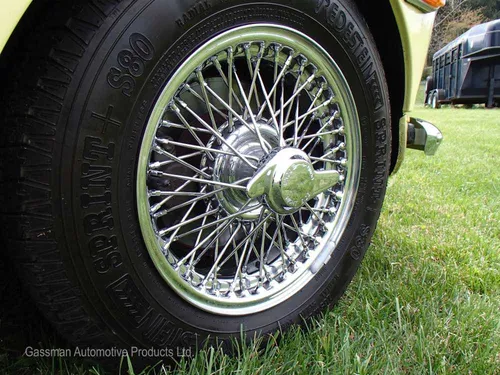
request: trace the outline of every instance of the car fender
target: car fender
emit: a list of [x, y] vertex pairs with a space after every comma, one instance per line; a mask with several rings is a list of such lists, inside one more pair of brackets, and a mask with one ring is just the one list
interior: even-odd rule
[[0, 10], [1, 8], [0, 17], [0, 53], [1, 53], [6, 44], [19, 21], [29, 6], [32, 0], [0, 0]]

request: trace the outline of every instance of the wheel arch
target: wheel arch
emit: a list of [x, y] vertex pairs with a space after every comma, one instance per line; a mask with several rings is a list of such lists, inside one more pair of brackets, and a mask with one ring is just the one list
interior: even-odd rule
[[11, 70], [17, 63], [17, 59], [25, 59], [26, 56], [21, 55], [18, 46], [23, 44], [25, 36], [32, 32], [33, 26], [36, 22], [38, 13], [43, 9], [43, 5], [48, 3], [44, 0], [19, 0], [19, 5], [11, 6], [18, 1], [0, 0], [0, 10], [13, 11], [10, 15], [1, 17], [1, 21], [7, 23], [0, 28], [0, 69], [6, 72]]
[[405, 63], [402, 43], [398, 26], [393, 10], [389, 1], [356, 0], [357, 5], [366, 21], [373, 36], [382, 60], [383, 66], [386, 76], [390, 99], [391, 116], [392, 124], [391, 164], [390, 171], [394, 170], [398, 158], [399, 142], [399, 123], [400, 119], [403, 115], [403, 111], [405, 96]]
[[16, 28], [29, 6], [32, 0], [18, 0], [14, 1], [8, 0], [0, 0], [0, 8], [2, 11], [0, 14], [0, 54], [9, 40], [13, 32]]

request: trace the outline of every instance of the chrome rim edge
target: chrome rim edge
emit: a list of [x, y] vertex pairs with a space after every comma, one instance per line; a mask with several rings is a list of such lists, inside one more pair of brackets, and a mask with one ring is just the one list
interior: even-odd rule
[[[279, 25], [257, 24], [235, 28], [213, 38], [192, 54], [174, 73], [160, 95], [149, 118], [142, 141], [138, 163], [136, 184], [138, 217], [146, 247], [159, 273], [173, 290], [192, 305], [209, 312], [222, 315], [245, 315], [266, 310], [288, 299], [305, 286], [332, 256], [351, 216], [357, 192], [361, 167], [361, 140], [359, 120], [354, 100], [346, 79], [330, 55], [312, 39], [297, 30]], [[266, 154], [285, 149], [279, 129], [284, 120], [252, 116], [253, 109], [258, 110], [256, 98], [259, 94], [264, 106], [266, 94], [251, 88], [259, 88], [259, 79], [244, 83], [243, 92], [252, 97], [248, 106], [241, 102], [244, 111], [235, 111], [238, 105], [231, 101], [232, 94], [227, 92], [229, 105], [244, 121], [240, 120], [217, 100], [214, 93], [220, 96], [225, 93], [216, 89], [217, 81], [200, 86], [193, 97], [210, 98], [214, 108], [206, 108], [205, 119], [198, 119], [193, 115], [190, 126], [207, 131], [202, 122], [212, 126], [214, 117], [222, 113], [228, 118], [223, 122], [215, 121], [218, 133], [224, 140], [211, 133], [209, 142], [203, 143], [208, 150], [190, 149], [191, 154], [200, 151], [203, 155], [200, 164], [188, 166], [186, 160], [163, 149], [161, 156], [168, 159], [156, 159], [155, 149], [182, 142], [171, 139], [159, 144], [158, 132], [167, 116], [173, 116], [172, 101], [181, 113], [187, 113], [179, 98], [189, 91], [185, 84], [189, 77], [203, 78], [204, 70], [197, 71], [198, 67], [206, 66], [213, 56], [226, 55], [220, 62], [226, 63], [229, 58], [228, 47], [234, 48], [236, 59], [244, 61], [245, 55], [238, 52], [245, 45], [250, 45], [252, 66], [258, 70], [256, 48], [262, 42], [267, 49], [271, 44], [294, 48], [294, 58], [302, 55], [317, 68], [316, 76], [324, 78], [327, 87], [334, 95], [333, 99], [326, 107], [332, 116], [321, 119], [320, 126], [330, 120], [342, 125], [343, 132], [335, 132], [339, 127], [330, 127], [331, 132], [321, 131], [316, 134], [304, 134], [303, 142], [319, 139], [324, 155], [307, 161], [315, 170], [340, 171], [341, 181], [307, 202], [296, 211], [296, 207], [290, 210], [290, 214], [276, 212], [277, 206], [269, 203], [265, 194], [243, 203], [249, 177], [240, 183], [243, 189], [236, 188], [237, 173], [228, 168], [234, 158], [256, 172], [267, 156], [254, 157], [257, 148], [246, 150], [237, 140], [248, 138], [247, 145], [259, 144]], [[206, 200], [207, 212], [210, 212], [208, 202], [214, 201], [219, 210], [209, 223], [215, 223], [211, 229], [232, 219], [235, 227], [228, 239], [245, 238], [253, 231], [255, 236], [274, 223], [277, 228], [276, 234], [259, 236], [270, 243], [272, 249], [281, 247], [280, 253], [267, 263], [262, 261], [245, 275], [246, 280], [242, 284], [240, 260], [234, 260], [234, 276], [229, 268], [217, 278], [219, 263], [215, 263], [211, 274], [203, 281], [203, 271], [194, 266], [188, 271], [180, 261], [186, 254], [168, 248], [168, 235], [183, 226], [177, 223], [163, 228], [152, 215], [152, 206], [160, 203], [152, 198], [150, 184], [151, 164], [163, 165], [175, 162], [190, 171], [189, 176], [155, 171], [155, 176], [171, 180], [176, 178], [185, 183], [187, 176], [191, 178], [190, 184], [202, 186], [178, 206], [198, 197], [200, 193], [211, 194]], [[289, 226], [299, 233], [294, 241], [284, 241], [288, 228], [282, 224], [285, 216], [302, 215], [303, 206], [310, 212], [308, 221]], [[297, 65], [296, 86], [302, 87], [309, 76], [301, 76]], [[220, 252], [222, 249], [200, 247], [200, 253]], [[277, 269], [276, 274], [263, 276], [265, 267]], [[241, 244], [234, 254], [251, 251]], [[206, 238], [210, 232], [201, 229], [198, 233], [185, 229]], [[283, 55], [278, 60], [279, 71], [286, 64]], [[208, 223], [201, 218], [196, 222], [199, 229]], [[314, 90], [306, 91], [307, 97], [312, 103]], [[233, 77], [233, 90], [238, 89], [238, 78]], [[221, 280], [233, 280], [225, 290]], [[295, 111], [298, 100], [292, 100], [290, 107]], [[235, 239], [233, 249], [228, 248], [226, 255], [239, 246]], [[260, 220], [269, 215], [274, 219], [266, 222]], [[307, 122], [318, 110], [303, 118]], [[197, 217], [187, 214], [185, 222]], [[226, 187], [232, 194], [222, 195]], [[213, 177], [215, 171], [224, 181]], [[244, 102], [243, 94], [240, 88], [240, 101]], [[178, 116], [176, 124], [184, 125]], [[192, 137], [192, 145], [200, 146]], [[286, 127], [297, 127], [296, 122]], [[286, 140], [293, 145], [297, 140]], [[292, 112], [292, 118], [301, 118]], [[195, 278], [193, 271], [200, 275]]]

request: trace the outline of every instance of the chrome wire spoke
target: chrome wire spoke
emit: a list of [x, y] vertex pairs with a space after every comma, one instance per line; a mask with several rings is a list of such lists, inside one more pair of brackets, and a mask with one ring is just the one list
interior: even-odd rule
[[293, 243], [295, 241], [290, 240], [287, 233], [284, 221], [286, 218], [286, 216], [283, 216], [280, 224], [284, 240], [285, 240], [285, 244], [286, 244], [288, 248], [288, 245]]
[[[200, 230], [197, 236], [194, 246], [195, 248], [199, 244], [204, 230]], [[195, 254], [194, 252], [191, 256], [188, 269], [188, 275], [191, 271], [192, 273], [192, 268]], [[212, 206], [212, 202], [208, 202], [205, 212], [206, 213], [207, 213], [211, 210]], [[208, 218], [208, 215], [203, 218], [202, 225], [203, 226]], [[216, 254], [217, 252], [218, 245], [218, 241], [217, 240], [216, 247]]]
[[297, 223], [293, 215], [288, 216], [290, 217], [293, 224], [293, 228], [284, 223], [285, 228], [286, 227], [288, 226], [292, 231], [295, 230], [299, 238], [304, 249], [307, 248], [307, 243], [304, 238], [302, 232]]
[[283, 107], [283, 111], [287, 108], [288, 108], [287, 113], [285, 117], [285, 121], [283, 122], [287, 123], [293, 108], [293, 103], [297, 98], [299, 94], [298, 89], [302, 75], [304, 74], [305, 65], [306, 61], [302, 58], [299, 64], [299, 69], [297, 73], [296, 81], [293, 89], [292, 96], [284, 103]]
[[[238, 265], [233, 278], [232, 283], [231, 281], [230, 291], [233, 292], [235, 291], [235, 284], [237, 279], [239, 279], [240, 283], [240, 290], [243, 289], [243, 275], [242, 270], [243, 260], [245, 259], [248, 249], [250, 241], [248, 240], [245, 241], [241, 243], [244, 243], [243, 251], [241, 252], [239, 261], [237, 263]], [[245, 233], [246, 235], [246, 231], [244, 229]], [[250, 236], [254, 234], [252, 232], [252, 234]], [[221, 264], [222, 268], [223, 264]]]
[[[172, 231], [174, 231], [178, 228], [180, 228], [188, 224], [204, 219], [205, 217], [214, 215], [218, 213], [220, 208], [216, 208], [214, 209], [194, 217], [187, 220], [183, 218], [180, 223], [169, 227], [159, 231], [159, 236], [163, 236]], [[197, 201], [192, 204], [194, 205], [199, 202]]]
[[335, 165], [342, 165], [343, 162], [340, 160], [330, 159], [318, 157], [310, 156], [310, 159], [315, 162], [331, 163]]
[[[332, 103], [333, 99], [333, 98], [326, 100], [318, 106], [311, 109], [305, 113], [299, 116], [298, 120], [301, 120], [312, 114], [320, 109], [325, 107]], [[294, 125], [295, 120], [293, 121], [287, 122], [283, 124], [283, 128], [285, 128], [285, 129], [292, 125]]]
[[[149, 168], [152, 169], [159, 169], [166, 166], [176, 163], [176, 160], [168, 160], [164, 161], [156, 161], [152, 163], [149, 164]], [[175, 158], [184, 161], [191, 158], [201, 156], [203, 152], [193, 152], [195, 153], [186, 154]]]
[[[201, 96], [188, 84], [186, 83], [184, 86], [192, 95], [198, 99], [203, 103], [208, 106], [210, 111], [214, 111], [218, 113], [219, 115], [225, 119], [227, 119], [228, 118], [226, 114], [224, 113], [218, 108], [211, 103], [208, 99]], [[200, 129], [202, 131], [207, 132], [209, 132], [204, 129]], [[203, 91], [205, 91], [203, 95], [205, 96], [206, 92], [206, 90]], [[203, 85], [201, 85], [202, 89], [203, 90]]]
[[[334, 147], [331, 148], [328, 152], [324, 153], [321, 157], [321, 159], [325, 159], [328, 156], [336, 153], [340, 151], [345, 149], [345, 145], [344, 143], [340, 143], [338, 146]], [[313, 165], [320, 161], [318, 160], [317, 160], [312, 163]]]
[[[219, 223], [223, 223], [222, 225], [217, 227], [215, 231], [214, 231], [202, 242], [192, 250], [188, 255], [192, 256], [193, 251], [195, 254], [203, 244], [204, 245], [216, 232], [217, 234], [205, 248], [198, 256], [193, 262], [193, 265], [195, 265], [200, 261], [202, 257], [210, 248], [220, 237], [224, 233], [227, 228], [231, 226], [236, 219], [243, 213], [241, 211], [240, 213], [228, 216], [221, 219], [215, 220]], [[185, 262], [185, 261], [188, 256], [185, 256], [181, 262]], [[250, 201], [249, 201], [244, 205], [246, 206]], [[204, 228], [200, 229], [203, 230]]]
[[[272, 249], [273, 249], [273, 245], [277, 245], [277, 242], [276, 242], [279, 230], [279, 226], [278, 224], [276, 228], [274, 231], [272, 236], [271, 236], [266, 232], [264, 232], [264, 236], [262, 237], [268, 237], [266, 238], [270, 239], [270, 243], [267, 248], [264, 258], [265, 259], [269, 258], [269, 255]], [[277, 220], [280, 220], [279, 216], [277, 216]], [[279, 244], [278, 247], [279, 249]], [[261, 250], [262, 252], [262, 247]]]
[[282, 223], [280, 221], [279, 227], [277, 227], [273, 235], [273, 237], [271, 236], [267, 233], [265, 234], [265, 238], [269, 239], [271, 242], [271, 244], [267, 251], [265, 256], [263, 257], [268, 257], [269, 253], [272, 249], [273, 245], [280, 250], [280, 256], [284, 264], [285, 261], [290, 259], [290, 258], [284, 249], [282, 237], [281, 230]]
[[279, 125], [277, 120], [275, 111], [273, 105], [270, 103], [267, 91], [266, 90], [265, 85], [259, 71], [256, 72], [258, 78], [261, 89], [264, 95], [265, 100], [265, 104], [266, 104], [272, 119], [273, 123], [278, 131], [279, 131]]
[[[315, 114], [311, 115], [310, 119], [308, 123], [303, 130], [302, 134], [297, 142], [296, 147], [301, 149], [303, 150], [307, 147], [303, 147], [301, 148], [300, 146], [303, 140], [304, 140], [305, 134], [308, 134], [308, 132], [311, 126], [316, 119]], [[297, 131], [298, 133], [301, 129], [301, 126], [304, 122], [307, 117], [302, 120], [302, 121], [299, 125]], [[314, 138], [318, 135], [316, 134], [312, 134], [311, 137]], [[294, 140], [293, 138], [290, 140]]]
[[[251, 86], [250, 86], [248, 98], [249, 103], [251, 103], [253, 95], [255, 94], [255, 96], [257, 107], [260, 107], [260, 102], [258, 92], [256, 87], [257, 73], [259, 72], [261, 60], [262, 60], [265, 44], [261, 42], [260, 49], [257, 55], [257, 60], [255, 68], [252, 65], [251, 57], [250, 52], [250, 48], [248, 44], [244, 44], [245, 55], [247, 62], [248, 69], [252, 78]], [[247, 109], [244, 113], [245, 114], [244, 118], [248, 114]]]
[[[155, 170], [150, 170], [149, 173], [154, 176], [168, 178], [173, 178], [190, 181], [195, 182], [204, 183], [210, 185], [218, 186], [229, 187], [233, 189], [237, 189], [246, 191], [246, 187], [240, 185], [216, 181], [205, 179], [200, 178], [174, 174], [164, 172]], [[250, 178], [245, 179], [249, 180]]]
[[155, 217], [157, 218], [171, 213], [177, 210], [199, 201], [205, 200], [219, 193], [228, 189], [227, 187], [223, 187], [223, 188], [218, 189], [208, 193], [200, 193], [200, 195], [190, 200], [184, 202], [177, 205], [161, 211], [156, 213]]
[[[233, 49], [230, 47], [227, 51], [228, 73], [228, 77], [225, 81], [228, 88], [228, 108], [232, 108], [232, 102], [235, 95], [233, 88], [233, 71], [232, 66], [233, 68], [234, 60]], [[233, 113], [229, 109], [228, 114], [228, 127], [230, 131], [234, 131], [234, 124]], [[224, 74], [221, 67], [219, 62], [216, 59], [217, 68], [222, 77], [224, 78]], [[236, 96], [236, 99], [241, 109], [243, 107]]]
[[[283, 267], [286, 263], [286, 261], [290, 259], [288, 255], [285, 250], [283, 242], [282, 233], [281, 234], [282, 223], [283, 217], [279, 217], [278, 219], [277, 217], [277, 223], [278, 243], [280, 251], [283, 264]], [[283, 272], [285, 271], [284, 269]]]
[[[232, 156], [236, 157], [237, 155], [231, 152], [229, 152], [204, 146], [199, 146], [191, 144], [179, 142], [167, 139], [156, 138], [156, 141], [165, 145], [170, 145], [182, 147], [190, 149], [202, 151], [207, 154], [220, 154], [225, 155]], [[246, 155], [247, 158], [252, 160], [259, 161], [259, 158], [250, 155]]]
[[255, 126], [253, 126], [249, 125], [247, 121], [246, 122], [242, 116], [241, 116], [214, 91], [209, 87], [207, 85], [207, 90], [225, 107], [227, 108], [229, 112], [233, 114], [233, 116], [237, 118], [242, 124], [248, 128], [248, 129], [259, 137], [259, 141], [263, 143], [261, 145], [264, 150], [265, 150], [270, 146], [268, 142], [262, 139], [262, 135], [259, 136], [260, 132], [258, 130], [257, 131]]
[[308, 203], [306, 203], [305, 206], [310, 213], [319, 221], [321, 225], [326, 226], [326, 224], [322, 218], [314, 211]]
[[[270, 152], [270, 147], [269, 143], [266, 144], [265, 140], [264, 140], [260, 131], [260, 128], [253, 113], [250, 102], [245, 93], [241, 82], [234, 66], [233, 67], [233, 72], [236, 82], [238, 86], [243, 100], [245, 104], [245, 111], [244, 118], [248, 114], [254, 127], [254, 130], [258, 138], [262, 148], [266, 152]], [[254, 84], [255, 82], [251, 83]]]
[[[212, 191], [208, 193], [201, 192], [199, 193], [193, 193], [196, 198], [190, 200], [168, 209], [168, 212], [165, 212], [165, 214], [173, 211], [180, 208], [184, 207], [192, 202], [197, 201], [204, 200], [229, 189], [230, 189], [229, 185], [224, 187], [220, 188]], [[239, 184], [244, 182], [247, 181], [247, 178], [240, 180], [234, 182], [235, 184]], [[170, 195], [169, 192], [160, 192], [161, 195], [161, 193], [165, 193], [165, 195]], [[185, 195], [187, 194], [182, 194]]]
[[231, 259], [232, 256], [236, 255], [238, 250], [243, 246], [245, 247], [243, 251], [239, 256], [238, 268], [236, 274], [238, 274], [241, 270], [244, 258], [245, 258], [247, 249], [252, 237], [265, 225], [267, 221], [272, 215], [270, 212], [265, 218], [259, 219], [259, 223], [248, 233], [245, 232], [246, 237], [242, 240], [240, 242], [237, 246], [235, 246], [231, 253], [219, 264], [222, 266]]
[[[219, 235], [220, 231], [218, 229], [217, 231], [217, 235], [216, 239], [215, 246], [214, 256], [217, 257], [219, 253], [219, 245], [220, 239]], [[220, 211], [219, 214], [217, 216], [217, 220], [219, 220], [221, 216], [220, 215]], [[193, 261], [192, 265], [194, 266], [194, 254], [192, 257]], [[203, 229], [199, 232], [202, 233], [203, 233]]]
[[190, 169], [199, 175], [204, 177], [207, 178], [211, 178], [212, 176], [196, 167], [192, 165], [184, 160], [179, 158], [167, 151], [163, 149], [158, 145], [154, 145], [153, 148], [154, 152], [155, 152], [168, 158], [184, 166], [189, 169]]
[[[302, 132], [301, 138], [299, 139], [298, 144], [296, 147], [302, 142], [302, 138], [308, 133], [309, 128], [313, 122], [316, 118], [314, 113], [313, 113], [308, 123], [304, 129], [302, 129], [302, 127], [307, 119], [309, 117], [307, 116], [303, 117], [303, 119], [302, 119], [297, 127], [297, 133]], [[310, 111], [314, 108], [314, 106], [317, 101], [321, 96], [323, 93], [324, 89], [322, 85], [318, 90], [306, 111], [306, 113]]]
[[[150, 214], [154, 214], [164, 205], [176, 196], [189, 196], [190, 192], [182, 192], [183, 189], [189, 185], [193, 181], [189, 180], [179, 186], [174, 192], [157, 190], [152, 191], [148, 191], [148, 197], [155, 197], [168, 196], [161, 201], [151, 206], [149, 210]], [[197, 195], [201, 193], [192, 193]], [[196, 178], [196, 174], [194, 178]]]
[[[313, 142], [315, 137], [319, 136], [323, 131], [323, 130], [332, 125], [334, 120], [335, 120], [335, 116], [333, 114], [328, 121], [323, 125], [321, 127], [318, 131], [318, 132], [310, 136], [310, 140], [303, 146], [300, 148], [303, 150], [307, 149], [308, 146]], [[332, 135], [338, 134], [335, 130], [329, 133]], [[300, 141], [296, 147], [300, 147]], [[301, 142], [303, 138], [301, 138]]]
[[232, 109], [232, 100], [234, 99], [242, 111], [244, 110], [244, 106], [239, 99], [233, 89], [232, 73], [233, 61], [234, 56], [233, 53], [233, 48], [229, 47], [227, 51], [228, 74], [227, 78], [223, 71], [220, 63], [216, 56], [212, 56], [212, 60], [221, 77], [227, 86], [229, 90], [229, 98], [228, 100]]
[[303, 232], [299, 227], [300, 226], [296, 226], [296, 222], [295, 222], [293, 227], [285, 223], [283, 224], [285, 228], [287, 228], [293, 231], [294, 231], [294, 226], [297, 234], [299, 235], [300, 243], [302, 246], [302, 250], [307, 252], [309, 249], [309, 245], [313, 240], [314, 242], [314, 237], [308, 234]]
[[180, 235], [179, 234], [179, 238], [181, 238], [197, 232], [214, 226], [228, 219], [236, 218], [244, 214], [252, 211], [256, 209], [254, 207], [246, 209], [242, 209], [238, 212], [224, 217], [207, 224], [201, 225], [201, 226]]
[[292, 147], [297, 147], [298, 139], [298, 131], [299, 119], [298, 121], [299, 114], [299, 110], [300, 100], [297, 100], [296, 103], [295, 117], [294, 128], [294, 134]]
[[262, 279], [264, 270], [265, 259], [265, 255], [264, 251], [265, 247], [265, 241], [267, 234], [267, 219], [263, 224], [263, 228], [262, 232], [263, 234], [261, 240], [260, 252], [259, 257], [259, 284]]
[[[269, 92], [267, 99], [270, 99], [271, 96], [275, 95], [276, 89], [277, 89], [279, 84], [286, 73], [287, 73], [288, 69], [292, 62], [293, 58], [293, 53], [290, 53], [280, 72], [276, 78], [274, 80], [273, 85], [270, 91]], [[265, 109], [265, 105], [262, 105], [257, 114], [256, 117], [259, 118], [261, 117]]]
[[[173, 128], [185, 130], [189, 130], [188, 129], [185, 125], [175, 123], [167, 120], [163, 120], [161, 124], [161, 126], [163, 126], [169, 128]], [[190, 125], [190, 129], [196, 132], [211, 134], [208, 130], [191, 126]]]
[[[303, 134], [298, 141], [296, 146], [300, 148], [300, 142], [304, 140], [309, 140], [313, 138], [329, 135], [335, 135], [340, 133], [341, 132], [338, 128], [334, 130], [325, 132], [319, 132], [314, 134], [306, 135]], [[294, 138], [288, 138], [285, 140], [287, 143], [294, 140]], [[303, 147], [305, 148], [308, 146], [306, 145]]]
[[205, 249], [198, 255], [197, 259], [192, 262], [193, 266], [199, 261], [204, 254], [208, 251], [210, 247], [224, 232], [235, 220], [237, 218], [233, 218], [226, 221], [221, 225], [219, 226], [201, 242], [197, 245], [185, 256], [176, 264], [177, 268], [186, 262], [186, 260], [191, 258], [196, 252], [205, 245]]
[[[296, 87], [294, 92], [290, 98], [284, 103], [284, 108], [289, 108], [289, 112], [291, 107], [289, 107], [293, 102], [294, 100], [298, 99], [298, 98], [308, 85], [310, 85], [315, 78], [316, 78], [314, 74], [312, 74], [300, 87]], [[300, 75], [297, 81], [298, 84], [299, 82]], [[319, 95], [323, 94], [322, 93], [321, 91]], [[311, 109], [310, 107], [309, 110]], [[278, 113], [279, 115], [279, 110]]]
[[[279, 60], [279, 54], [282, 47], [281, 45], [277, 44], [276, 43], [273, 47], [274, 52], [273, 67], [273, 82], [277, 82], [278, 78]], [[273, 103], [272, 109], [276, 109], [276, 89], [272, 94], [273, 99], [272, 103]], [[266, 97], [269, 101], [270, 95], [266, 93]]]
[[[148, 192], [148, 196], [151, 197], [172, 196], [180, 196], [187, 197], [192, 196], [197, 197], [204, 196], [204, 194], [199, 192], [185, 192], [169, 191], [155, 190], [151, 190]], [[192, 182], [187, 180], [186, 185]]]
[[[193, 203], [192, 203], [185, 213], [181, 220], [181, 223], [186, 221], [187, 219], [190, 215], [196, 205], [197, 205], [198, 201], [197, 201]], [[174, 241], [176, 239], [176, 235], [179, 231], [181, 229], [182, 225], [175, 227], [174, 230], [174, 231], [170, 237], [170, 242]], [[162, 236], [164, 235], [160, 231], [159, 235]], [[203, 188], [201, 192], [205, 192]]]
[[200, 66], [196, 71], [196, 73], [202, 92], [204, 102], [206, 105], [207, 110], [212, 124], [212, 128], [217, 131], [218, 131], [218, 127], [212, 110], [212, 105], [209, 99], [206, 89], [206, 85], [207, 85], [203, 76], [202, 70]]
[[238, 223], [237, 227], [231, 235], [230, 239], [227, 242], [216, 258], [212, 267], [205, 276], [205, 280], [204, 278], [203, 282], [204, 286], [210, 279], [210, 277], [213, 273], [214, 277], [213, 278], [215, 283], [217, 280], [217, 271], [219, 267], [219, 263], [231, 244], [231, 243], [241, 228], [241, 223]]
[[177, 99], [180, 105], [195, 117], [198, 121], [203, 126], [213, 134], [219, 141], [223, 143], [227, 146], [239, 157], [252, 168], [256, 169], [256, 166], [249, 161], [246, 157], [237, 150], [229, 143], [225, 139], [216, 129], [211, 128], [209, 124], [207, 123], [194, 111], [183, 101], [179, 99]]
[[[313, 152], [315, 150], [322, 140], [320, 137], [316, 137], [310, 141], [312, 141], [310, 144], [308, 141], [308, 145], [305, 146], [307, 147], [302, 147], [302, 151], [306, 151], [308, 147], [312, 142], [312, 146], [310, 148], [309, 146], [309, 150], [308, 154], [311, 155]], [[313, 164], [314, 166], [314, 161]]]
[[[252, 254], [254, 254], [256, 258], [260, 259], [264, 259], [260, 255], [259, 251], [256, 246], [255, 244], [258, 238], [259, 231], [256, 231], [252, 237], [250, 244], [251, 250], [251, 251], [247, 252], [243, 268], [248, 269], [250, 258]], [[268, 219], [272, 217], [273, 215], [274, 214], [270, 213], [267, 218], [263, 221], [263, 216], [264, 212], [262, 210], [259, 216], [259, 222], [262, 223], [262, 229], [261, 238], [263, 237], [262, 234], [266, 232], [267, 230]]]
[[[181, 121], [189, 132], [193, 137], [201, 148], [204, 148], [204, 144], [202, 140], [199, 137], [191, 126], [187, 121], [182, 114], [180, 110], [175, 103], [171, 102], [170, 107]], [[207, 154], [207, 155], [211, 160], [215, 160], [214, 159], [213, 155], [209, 152], [205, 150]]]
[[281, 87], [280, 104], [279, 117], [280, 115], [279, 122], [279, 139], [283, 139], [284, 137], [284, 88], [284, 81], [282, 78], [281, 83]]

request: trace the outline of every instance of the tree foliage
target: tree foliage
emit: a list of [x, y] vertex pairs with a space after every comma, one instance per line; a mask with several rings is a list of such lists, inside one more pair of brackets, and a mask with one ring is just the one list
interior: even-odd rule
[[470, 8], [475, 9], [481, 8], [481, 13], [485, 16], [486, 20], [491, 20], [500, 19], [500, 0], [468, 0], [468, 4], [467, 4]]
[[429, 62], [431, 62], [433, 54], [450, 42], [474, 26], [487, 21], [500, 18], [500, 0], [448, 0], [447, 4], [438, 11], [432, 37], [429, 53]]

